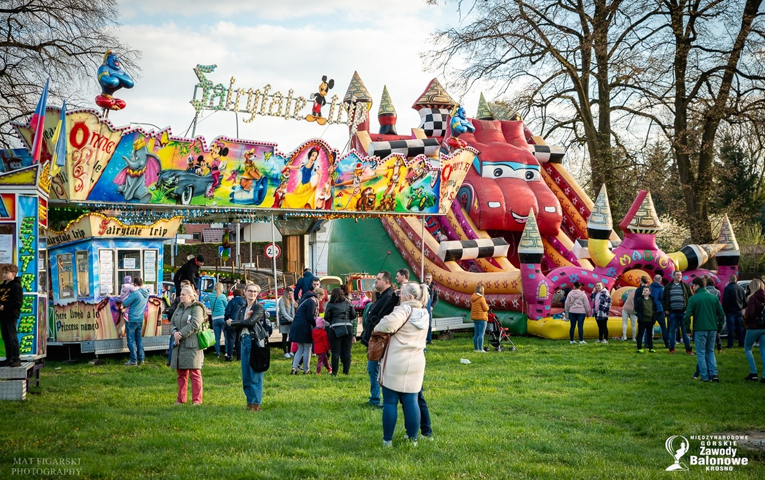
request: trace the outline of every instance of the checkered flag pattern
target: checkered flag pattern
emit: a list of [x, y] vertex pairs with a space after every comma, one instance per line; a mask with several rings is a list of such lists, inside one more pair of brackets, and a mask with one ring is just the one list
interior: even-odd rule
[[445, 135], [448, 128], [448, 122], [450, 113], [448, 109], [439, 109], [423, 108], [419, 110], [421, 118], [421, 123], [418, 127], [424, 130], [425, 134], [429, 137], [442, 137]]
[[439, 146], [438, 140], [429, 138], [427, 139], [419, 139], [401, 140], [382, 142], [370, 142], [369, 153], [370, 157], [374, 155], [382, 159], [394, 153], [405, 155], [408, 158], [423, 154], [427, 156], [433, 156], [438, 152]]
[[564, 148], [560, 146], [537, 145], [533, 145], [535, 158], [541, 163], [551, 162], [554, 163], [561, 163], [565, 154]]
[[467, 260], [481, 258], [506, 257], [510, 246], [504, 238], [490, 238], [488, 239], [480, 239], [457, 241], [445, 241], [440, 243], [439, 247], [438, 256], [444, 261], [454, 261]]

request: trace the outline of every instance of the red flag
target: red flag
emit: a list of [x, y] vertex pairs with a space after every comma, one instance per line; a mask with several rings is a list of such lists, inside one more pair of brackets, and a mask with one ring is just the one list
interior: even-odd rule
[[48, 93], [49, 79], [48, 79], [39, 101], [30, 121], [30, 125], [33, 134], [32, 141], [32, 151], [33, 165], [39, 162], [42, 149], [44, 126], [44, 119]]

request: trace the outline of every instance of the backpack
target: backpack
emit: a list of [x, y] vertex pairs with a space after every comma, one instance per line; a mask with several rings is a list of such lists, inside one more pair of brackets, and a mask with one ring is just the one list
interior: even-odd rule
[[267, 371], [270, 366], [270, 348], [268, 340], [268, 335], [265, 329], [260, 322], [256, 322], [253, 328], [251, 353], [249, 360], [250, 366], [254, 371], [259, 373]]
[[765, 329], [765, 307], [764, 307], [761, 312], [757, 320], [757, 324], [760, 329]]

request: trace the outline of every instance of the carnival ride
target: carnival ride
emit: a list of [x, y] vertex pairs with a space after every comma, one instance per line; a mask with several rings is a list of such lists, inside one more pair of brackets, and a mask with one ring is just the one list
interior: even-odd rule
[[[674, 270], [682, 270], [684, 282], [700, 275], [709, 275], [721, 289], [722, 279], [737, 271], [738, 245], [726, 216], [717, 244], [684, 246], [682, 251], [666, 254], [656, 246], [655, 235], [661, 228], [649, 191], [641, 191], [619, 226], [625, 235], [623, 240], [614, 232], [605, 186], [594, 203], [563, 166], [564, 149], [547, 145], [541, 137], [533, 136], [517, 115], [485, 102], [482, 94], [476, 119], [464, 119], [464, 112], [434, 78], [412, 107], [420, 111], [422, 122], [408, 138], [388, 133], [370, 134], [368, 122], [359, 125], [352, 144], [361, 152], [381, 151], [380, 145], [411, 138], [438, 143], [442, 154], [473, 147], [478, 153], [470, 165], [457, 195], [442, 216], [410, 217], [382, 217], [359, 226], [346, 220], [333, 226], [332, 246], [344, 257], [338, 261], [331, 260], [330, 271], [337, 271], [335, 267], [373, 272], [381, 256], [372, 254], [374, 247], [386, 251], [385, 240], [371, 247], [367, 228], [379, 221], [400, 257], [387, 264], [387, 270], [406, 265], [419, 277], [422, 269], [433, 276], [442, 299], [454, 307], [469, 308], [469, 299], [477, 285], [483, 285], [490, 308], [505, 315], [504, 324], [513, 326], [513, 333], [530, 333], [549, 338], [567, 338], [569, 324], [560, 319], [561, 308], [552, 305], [553, 293], [580, 281], [588, 292], [601, 281], [614, 297], [612, 328], [621, 327], [620, 308], [623, 289], [638, 286], [640, 277], [659, 275], [668, 282]], [[355, 254], [338, 243], [354, 238], [365, 243]], [[379, 114], [395, 111], [385, 88]], [[717, 273], [698, 269], [713, 256], [719, 265]], [[411, 149], [392, 153], [406, 159], [422, 153]], [[594, 321], [586, 322], [586, 335], [596, 335]], [[355, 90], [366, 90], [359, 78], [354, 76]], [[390, 131], [389, 113], [380, 124]], [[461, 314], [460, 310], [444, 309], [441, 314]]]

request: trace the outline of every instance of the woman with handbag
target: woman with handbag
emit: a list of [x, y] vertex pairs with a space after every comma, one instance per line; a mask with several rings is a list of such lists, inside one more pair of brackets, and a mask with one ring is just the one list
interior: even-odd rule
[[285, 358], [291, 358], [289, 336], [290, 330], [296, 311], [296, 303], [293, 296], [293, 291], [291, 287], [286, 287], [283, 291], [282, 297], [279, 300], [277, 306], [278, 310], [279, 330], [282, 335], [282, 344]]
[[256, 322], [261, 324], [268, 336], [272, 333], [272, 325], [266, 317], [264, 307], [257, 302], [257, 297], [260, 292], [260, 287], [249, 281], [245, 288], [246, 305], [240, 308], [236, 319], [227, 321], [228, 325], [239, 331], [241, 350], [241, 362], [243, 389], [247, 402], [246, 411], [260, 411], [262, 402], [264, 372], [256, 372], [251, 368], [250, 359], [253, 349], [253, 343], [257, 341], [255, 337]]
[[397, 418], [397, 405], [400, 400], [404, 412], [405, 426], [409, 440], [416, 444], [420, 419], [420, 409], [418, 405], [418, 395], [422, 388], [426, 361], [424, 353], [430, 316], [426, 307], [429, 295], [427, 286], [411, 282], [403, 285], [400, 295], [401, 304], [395, 307], [392, 313], [382, 318], [374, 329], [373, 336], [381, 334], [391, 334], [387, 347], [381, 361], [378, 379], [383, 391], [383, 446], [391, 446]]
[[310, 374], [310, 364], [312, 340], [312, 330], [316, 325], [316, 317], [319, 315], [318, 306], [324, 298], [324, 289], [317, 288], [304, 294], [298, 307], [290, 331], [290, 341], [295, 342], [298, 346], [298, 350], [293, 358], [291, 374], [296, 375], [302, 359], [302, 364], [303, 374]]
[[331, 293], [329, 302], [325, 310], [324, 319], [329, 330], [328, 334], [332, 357], [331, 361], [332, 365], [332, 376], [337, 375], [339, 361], [342, 361], [343, 369], [343, 374], [348, 375], [351, 363], [351, 351], [352, 345], [355, 339], [357, 314], [355, 310], [344, 294], [342, 288], [335, 288]]
[[180, 302], [173, 314], [171, 321], [171, 332], [174, 342], [171, 364], [171, 368], [177, 371], [178, 394], [175, 405], [184, 405], [187, 400], [187, 393], [188, 377], [191, 376], [192, 392], [192, 401], [194, 406], [202, 405], [203, 395], [203, 385], [201, 371], [204, 359], [204, 353], [199, 347], [197, 334], [201, 330], [205, 317], [205, 306], [197, 300], [196, 291], [190, 286], [183, 286], [179, 295]]
[[219, 281], [215, 286], [213, 292], [209, 294], [206, 298], [207, 303], [210, 305], [212, 324], [215, 337], [215, 346], [216, 356], [220, 358], [221, 349], [220, 340], [224, 330], [225, 325], [225, 313], [228, 302], [227, 297], [224, 293], [225, 285]]

